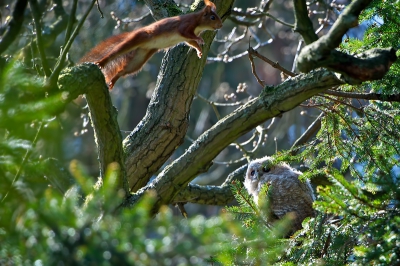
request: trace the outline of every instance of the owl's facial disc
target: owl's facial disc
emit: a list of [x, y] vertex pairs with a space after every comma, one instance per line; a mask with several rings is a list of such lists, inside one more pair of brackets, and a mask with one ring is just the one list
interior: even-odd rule
[[258, 174], [257, 176], [257, 171], [253, 169], [250, 173], [251, 179], [253, 181], [260, 179], [259, 178]]

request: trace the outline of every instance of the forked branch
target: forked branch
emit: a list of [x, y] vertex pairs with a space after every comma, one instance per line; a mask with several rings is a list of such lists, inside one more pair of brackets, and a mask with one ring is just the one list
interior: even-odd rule
[[[346, 8], [333, 25], [331, 29], [328, 33], [317, 40], [309, 44], [303, 48], [298, 58], [296, 63], [299, 70], [306, 73], [317, 68], [324, 67], [342, 74], [341, 79], [350, 84], [359, 84], [365, 81], [381, 79], [386, 73], [390, 67], [397, 59], [396, 50], [392, 48], [382, 49], [374, 49], [366, 51], [364, 53], [354, 56], [335, 50], [340, 44], [344, 35], [349, 29], [358, 25], [358, 18], [360, 14], [368, 5], [373, 0], [355, 0]], [[310, 40], [309, 33], [312, 29], [304, 30], [298, 31], [306, 41]], [[303, 8], [295, 11], [297, 15], [296, 19], [309, 19], [305, 16]], [[296, 1], [297, 2], [306, 2], [302, 0]], [[305, 23], [296, 22], [301, 25]], [[303, 13], [303, 16], [298, 15]]]

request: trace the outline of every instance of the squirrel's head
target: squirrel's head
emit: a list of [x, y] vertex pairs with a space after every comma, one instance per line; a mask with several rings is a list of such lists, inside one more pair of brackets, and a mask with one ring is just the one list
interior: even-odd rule
[[207, 27], [207, 29], [214, 30], [220, 29], [222, 27], [222, 23], [221, 19], [216, 12], [216, 7], [214, 3], [208, 0], [203, 0], [206, 5], [203, 11], [202, 26]]

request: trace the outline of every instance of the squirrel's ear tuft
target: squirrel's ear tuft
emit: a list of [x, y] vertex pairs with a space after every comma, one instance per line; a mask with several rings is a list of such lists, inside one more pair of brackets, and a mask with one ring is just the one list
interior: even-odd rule
[[214, 3], [209, 0], [204, 0], [204, 2], [206, 5], [206, 6], [210, 7], [212, 11], [216, 12], [216, 7]]

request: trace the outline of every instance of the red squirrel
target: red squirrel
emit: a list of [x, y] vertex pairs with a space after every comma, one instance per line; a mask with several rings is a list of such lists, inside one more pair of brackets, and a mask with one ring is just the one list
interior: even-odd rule
[[202, 31], [209, 30], [216, 30], [222, 27], [222, 22], [216, 11], [216, 6], [209, 0], [203, 0], [206, 6], [200, 11], [183, 15], [165, 18], [149, 25], [133, 31], [119, 34], [111, 37], [98, 44], [81, 59], [79, 63], [88, 62], [92, 62], [98, 65], [101, 69], [105, 77], [110, 90], [112, 89], [116, 81], [122, 76], [138, 72], [151, 56], [160, 50], [171, 47], [183, 42], [197, 50], [198, 57], [202, 58], [202, 50], [200, 45], [204, 44], [204, 40], [199, 36]]

